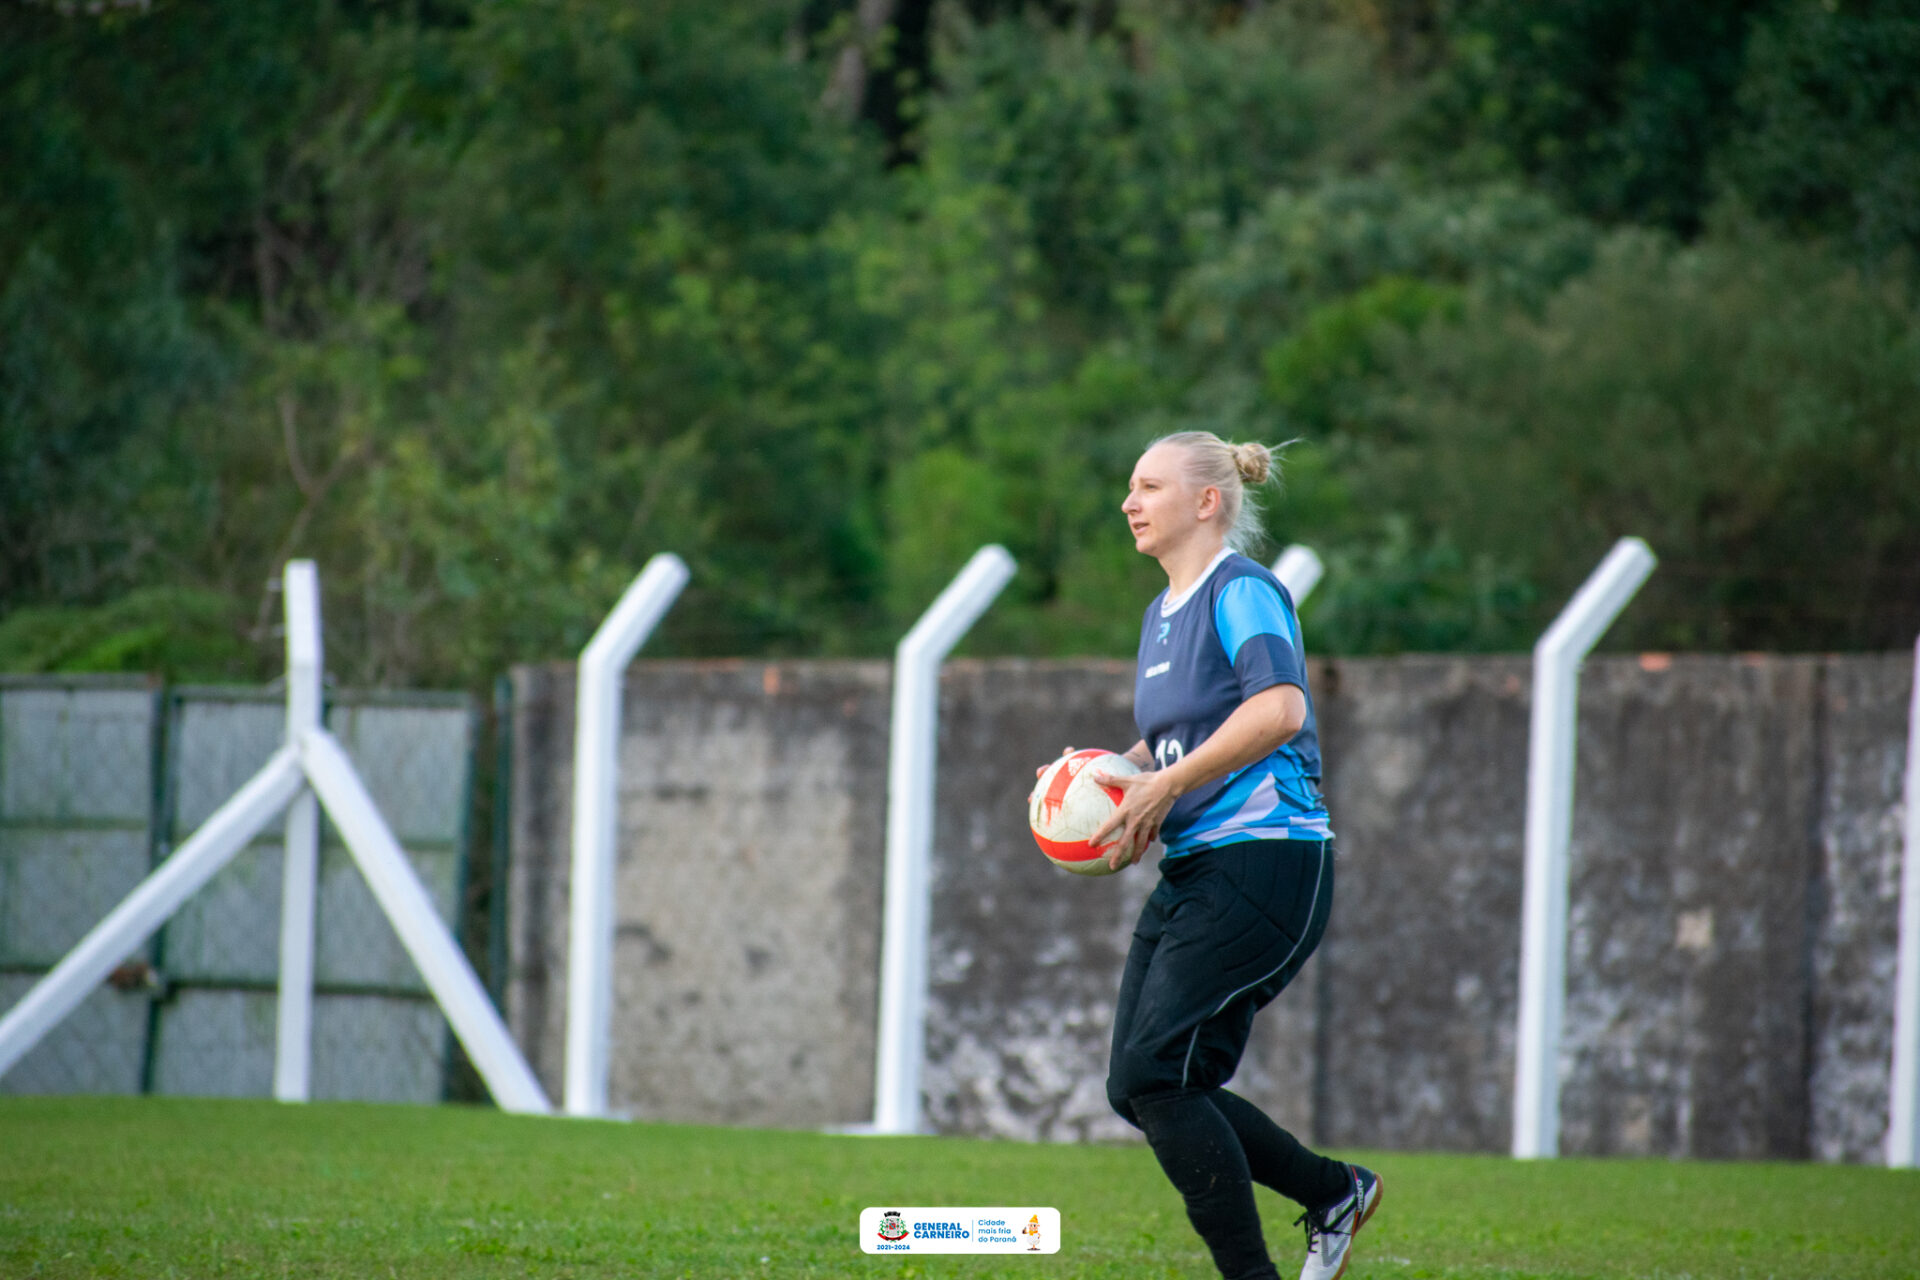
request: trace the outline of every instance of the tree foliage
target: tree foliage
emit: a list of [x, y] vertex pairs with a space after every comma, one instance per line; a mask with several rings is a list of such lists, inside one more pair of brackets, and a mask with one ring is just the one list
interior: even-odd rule
[[[1920, 626], [1916, 259], [1920, 246], [1920, 24], [1896, 3], [1566, 4], [1345, 0], [1250, 6], [1149, 2], [899, 4], [903, 35], [861, 35], [851, 0], [692, 0], [202, 6], [159, 2], [100, 16], [29, 4], [0, 9], [0, 665], [252, 677], [276, 669], [272, 580], [290, 555], [321, 561], [333, 667], [351, 681], [483, 683], [509, 662], [573, 653], [649, 553], [677, 550], [695, 571], [658, 644], [689, 655], [883, 653], [978, 544], [1008, 544], [1022, 572], [969, 644], [1018, 653], [1126, 652], [1156, 569], [1132, 552], [1115, 513], [1133, 457], [1153, 435], [1194, 426], [1291, 445], [1269, 531], [1317, 546], [1332, 567], [1308, 614], [1320, 650], [1520, 648], [1619, 534], [1647, 536], [1663, 565], [1619, 634], [1647, 646], [1800, 648], [1905, 645]], [[832, 96], [849, 48], [867, 61], [863, 119]]]

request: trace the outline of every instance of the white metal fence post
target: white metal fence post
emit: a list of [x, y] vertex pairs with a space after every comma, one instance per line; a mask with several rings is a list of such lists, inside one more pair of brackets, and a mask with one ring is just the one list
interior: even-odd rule
[[1324, 575], [1324, 565], [1317, 553], [1303, 544], [1290, 544], [1271, 566], [1271, 570], [1287, 589], [1297, 610]]
[[1657, 560], [1639, 538], [1621, 538], [1535, 646], [1528, 771], [1519, 1012], [1517, 1022], [1512, 1152], [1515, 1157], [1550, 1157], [1558, 1154], [1559, 1114], [1558, 1056], [1565, 999], [1565, 965], [1568, 900], [1568, 850], [1573, 800], [1579, 664], [1651, 572]]
[[[288, 807], [285, 823], [282, 905], [273, 1093], [279, 1101], [304, 1102], [310, 1098], [311, 1046], [319, 840], [319, 805], [310, 788], [304, 788]], [[286, 743], [293, 747], [306, 730], [321, 727], [323, 665], [317, 570], [312, 560], [289, 561], [283, 575], [283, 602], [286, 626]]]
[[1920, 645], [1917, 641], [1904, 784], [1904, 838], [1894, 1010], [1886, 1163], [1891, 1167], [1912, 1168], [1920, 1158]]
[[931, 847], [937, 749], [939, 671], [944, 657], [992, 602], [1016, 572], [1015, 560], [1002, 546], [981, 547], [897, 646], [894, 670], [889, 773], [881, 983], [873, 1129], [882, 1134], [911, 1134], [921, 1127], [920, 1086], [925, 1036], [931, 884]]
[[566, 1114], [593, 1117], [607, 1114], [609, 1069], [616, 853], [615, 844], [622, 677], [628, 663], [688, 582], [689, 570], [678, 556], [664, 552], [651, 558], [582, 652], [578, 665], [569, 916], [569, 946], [564, 1105]]

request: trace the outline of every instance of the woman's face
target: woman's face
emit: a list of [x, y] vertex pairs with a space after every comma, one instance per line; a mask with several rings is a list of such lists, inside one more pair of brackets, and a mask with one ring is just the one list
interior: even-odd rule
[[1137, 462], [1130, 480], [1128, 494], [1121, 509], [1135, 538], [1136, 551], [1159, 558], [1182, 546], [1202, 529], [1205, 515], [1218, 510], [1218, 493], [1211, 488], [1196, 489], [1188, 479], [1181, 450], [1176, 446], [1164, 444], [1148, 449]]

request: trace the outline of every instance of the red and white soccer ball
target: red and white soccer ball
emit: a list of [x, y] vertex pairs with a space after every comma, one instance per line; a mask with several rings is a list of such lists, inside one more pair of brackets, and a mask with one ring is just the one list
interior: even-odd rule
[[1134, 762], [1121, 755], [1101, 749], [1084, 749], [1062, 756], [1041, 773], [1029, 797], [1029, 825], [1042, 852], [1056, 864], [1079, 875], [1105, 875], [1112, 871], [1106, 860], [1112, 844], [1094, 848], [1087, 840], [1115, 811], [1123, 798], [1122, 788], [1096, 783], [1094, 774], [1131, 775], [1142, 771]]

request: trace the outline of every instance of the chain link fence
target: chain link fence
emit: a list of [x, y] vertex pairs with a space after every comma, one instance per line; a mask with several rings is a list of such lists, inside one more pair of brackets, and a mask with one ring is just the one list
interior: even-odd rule
[[[284, 740], [284, 702], [274, 690], [159, 686], [135, 678], [0, 679], [0, 1010], [8, 1007], [256, 771]], [[265, 1096], [272, 1091], [284, 830], [274, 823], [236, 857], [98, 990], [0, 1081], [0, 1092]], [[322, 815], [311, 1091], [314, 1098], [436, 1102], [457, 1086], [457, 1053], [445, 1021], [340, 839]], [[465, 694], [338, 694], [325, 714], [450, 929], [460, 932], [467, 884], [479, 719]]]

